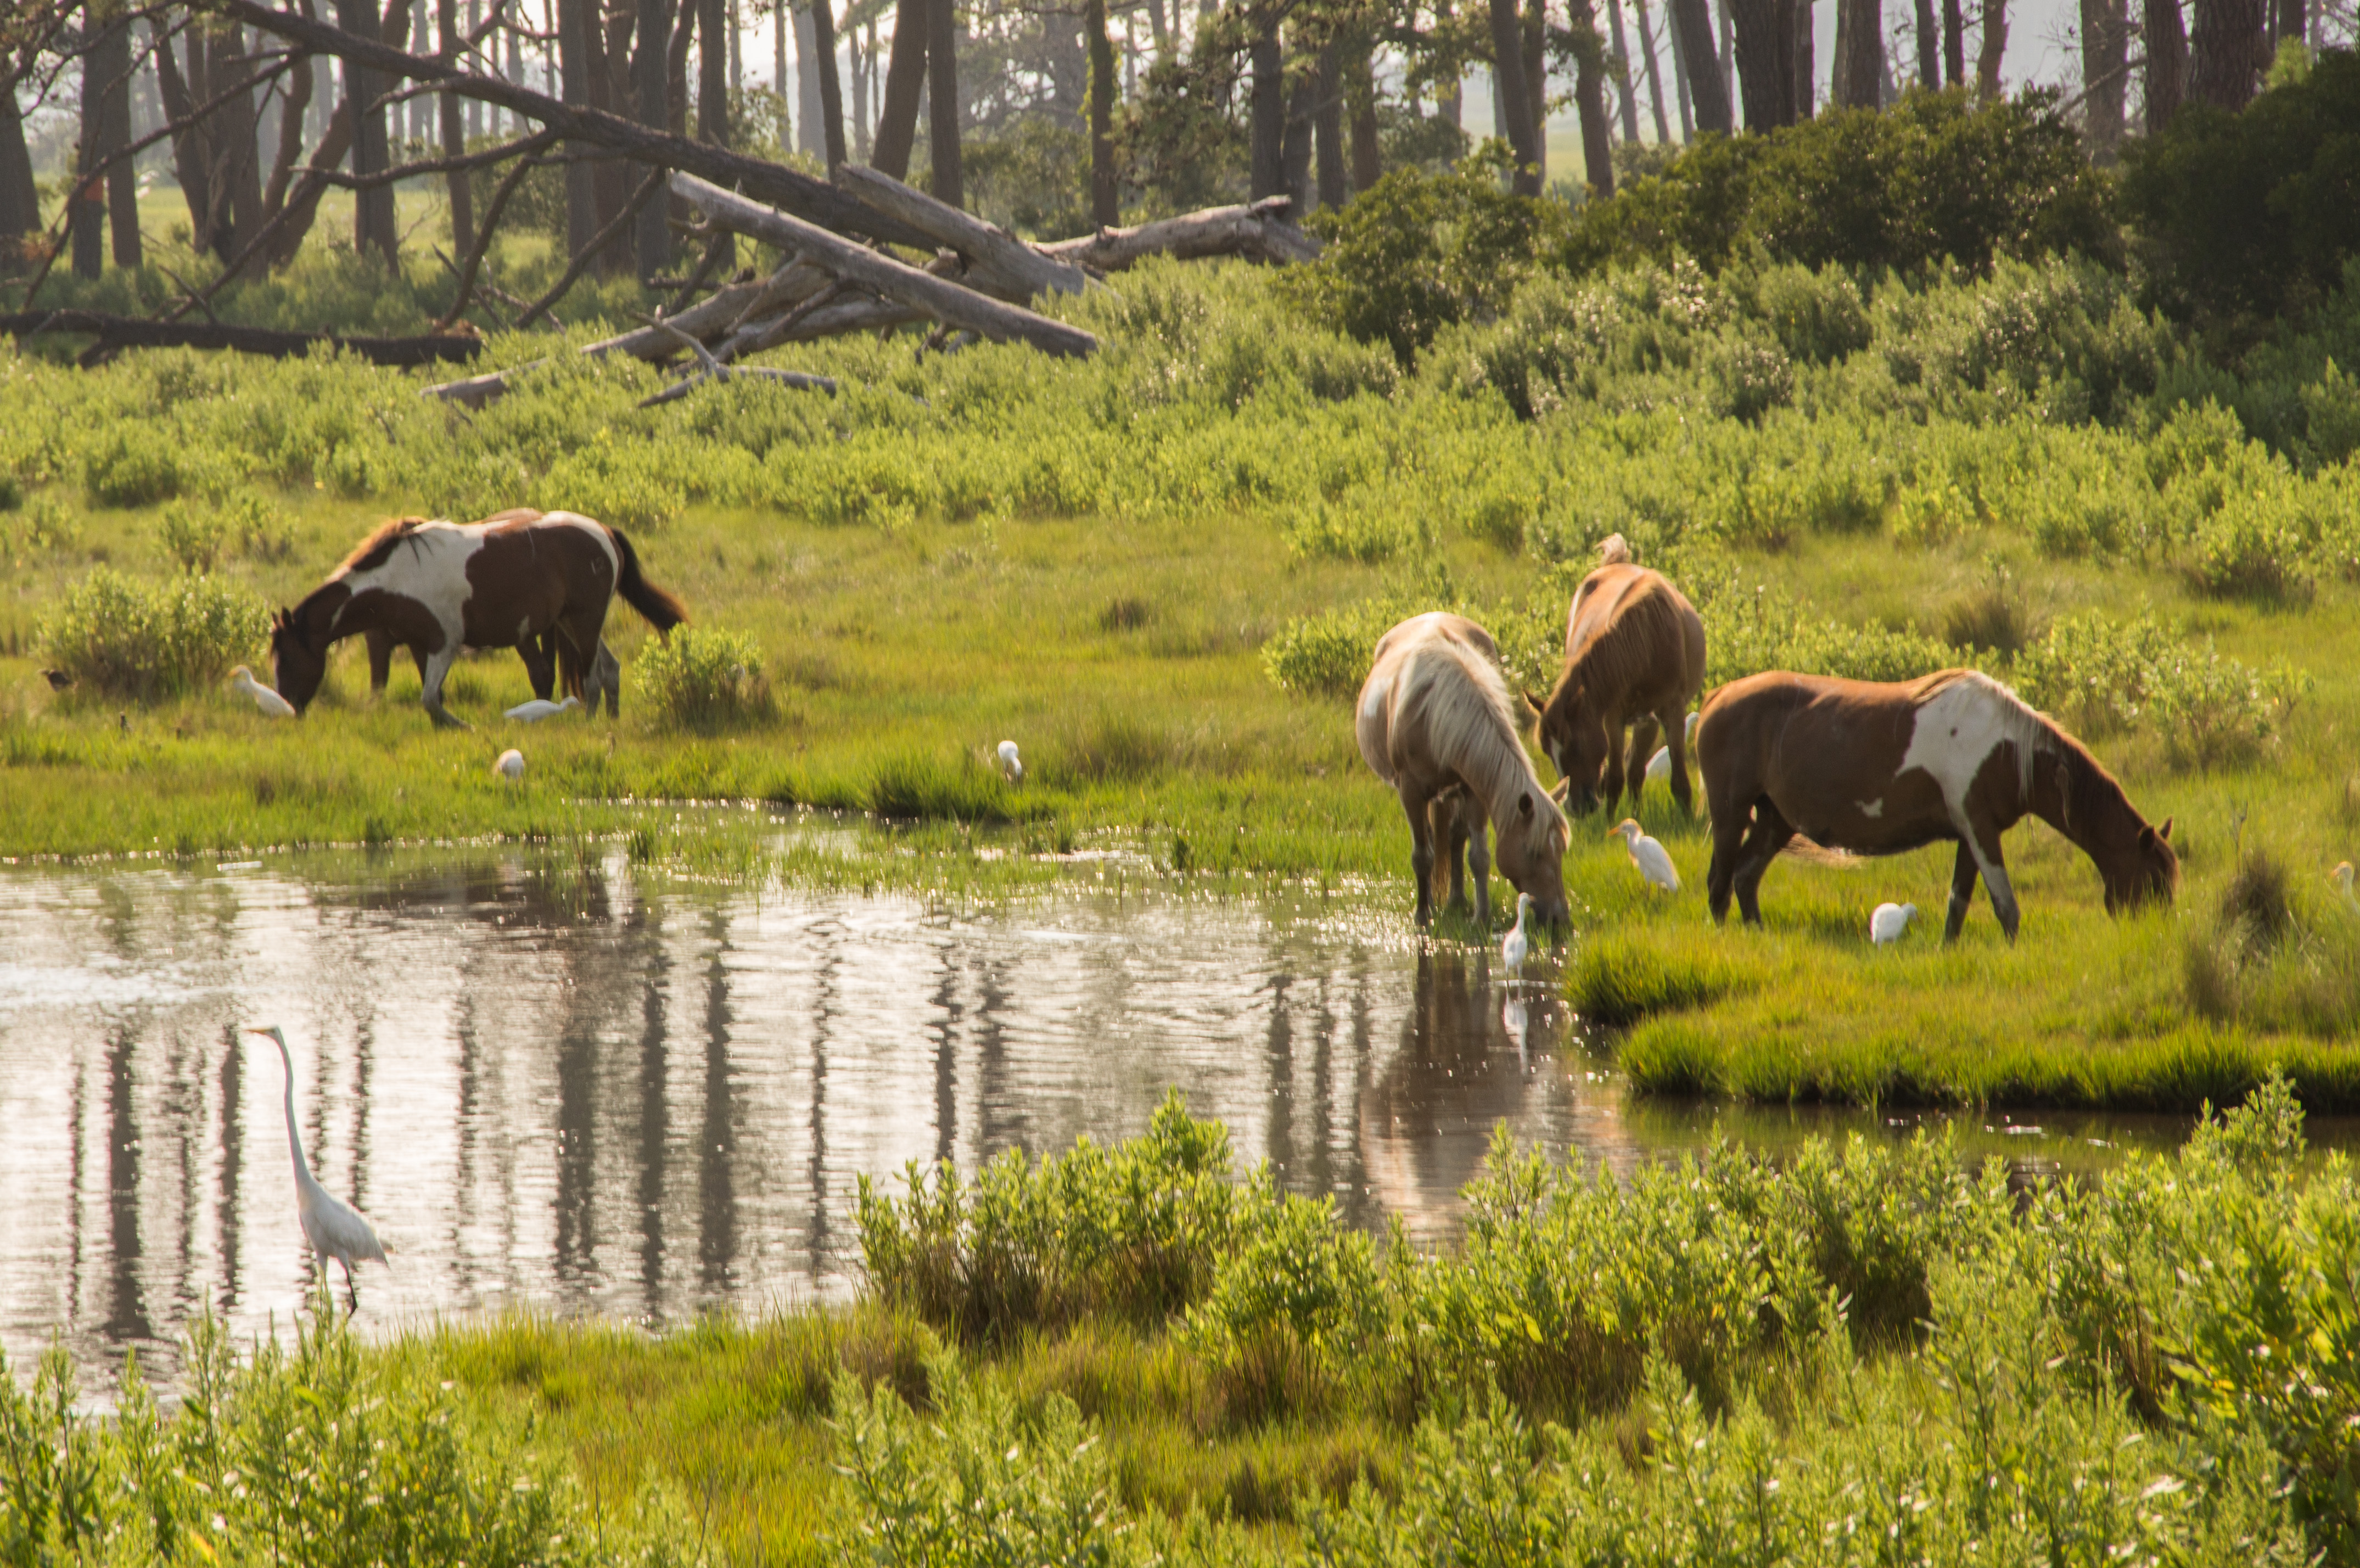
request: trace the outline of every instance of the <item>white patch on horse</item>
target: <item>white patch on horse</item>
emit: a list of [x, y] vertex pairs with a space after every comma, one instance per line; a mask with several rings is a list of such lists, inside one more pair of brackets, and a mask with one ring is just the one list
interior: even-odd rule
[[518, 641], [522, 642], [530, 637], [531, 629], [530, 616], [528, 615], [520, 619], [517, 633]]
[[381, 564], [340, 574], [355, 598], [373, 589], [410, 598], [434, 615], [443, 634], [441, 650], [455, 656], [464, 637], [464, 608], [473, 591], [466, 573], [468, 561], [483, 547], [486, 527], [436, 521], [424, 524], [394, 540]]
[[1880, 798], [1874, 800], [1856, 801], [1856, 806], [1863, 817], [1873, 820], [1881, 818], [1884, 807], [1884, 801]]
[[1361, 709], [1362, 715], [1373, 719], [1382, 713], [1390, 690], [1390, 679], [1375, 679], [1369, 682], [1363, 695]]
[[2044, 729], [2039, 719], [2006, 689], [1979, 673], [1971, 672], [1945, 686], [1918, 709], [1909, 745], [1895, 774], [1896, 778], [1915, 768], [1926, 772], [1937, 784], [1954, 826], [1964, 835], [1972, 837], [1965, 813], [1965, 797], [1991, 756], [2003, 745], [2015, 745], [2023, 800], [2029, 800], [2035, 751]]

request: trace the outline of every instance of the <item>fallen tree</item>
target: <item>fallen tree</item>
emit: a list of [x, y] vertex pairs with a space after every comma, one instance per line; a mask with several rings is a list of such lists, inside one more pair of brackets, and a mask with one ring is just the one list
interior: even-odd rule
[[358, 336], [320, 332], [293, 332], [209, 322], [167, 321], [121, 316], [97, 310], [60, 309], [0, 315], [0, 332], [20, 339], [52, 332], [95, 338], [84, 359], [93, 361], [127, 348], [182, 347], [231, 350], [272, 357], [300, 357], [324, 344], [387, 366], [404, 367], [470, 360], [482, 350], [481, 340], [472, 335], [436, 333], [405, 337]]
[[1289, 196], [1276, 195], [1248, 204], [1208, 209], [1128, 228], [1102, 228], [1089, 235], [1045, 244], [1038, 248], [1044, 256], [1104, 273], [1122, 270], [1154, 254], [1185, 260], [1228, 256], [1274, 265], [1303, 264], [1317, 259], [1318, 242], [1284, 220], [1293, 204]]

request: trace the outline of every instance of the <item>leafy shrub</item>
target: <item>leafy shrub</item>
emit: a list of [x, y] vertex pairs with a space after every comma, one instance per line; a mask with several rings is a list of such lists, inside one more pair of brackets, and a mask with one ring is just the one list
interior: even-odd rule
[[1265, 670], [1276, 685], [1299, 694], [1340, 697], [1356, 692], [1367, 675], [1377, 640], [1407, 614], [1395, 600], [1375, 599], [1290, 621], [1265, 646], [1262, 655]]
[[1382, 1321], [1374, 1251], [1368, 1235], [1341, 1227], [1330, 1199], [1311, 1200], [1277, 1192], [1266, 1171], [1256, 1174], [1234, 1203], [1238, 1235], [1222, 1253], [1210, 1290], [1187, 1316], [1187, 1339], [1223, 1376], [1231, 1415], [1258, 1422], [1315, 1406], [1328, 1385], [1349, 1375]]
[[187, 576], [153, 585], [101, 566], [71, 590], [40, 626], [38, 639], [50, 661], [89, 692], [147, 702], [187, 694], [210, 684], [263, 644], [268, 618], [264, 606], [239, 590], [208, 576]]
[[13, 565], [27, 563], [73, 550], [81, 541], [81, 528], [61, 504], [51, 496], [38, 495], [10, 514], [0, 516], [0, 560]]
[[228, 539], [228, 524], [216, 507], [187, 501], [175, 501], [166, 505], [158, 523], [159, 539], [168, 557], [185, 572], [202, 574], [213, 571]]
[[988, 221], [1022, 234], [1048, 240], [1093, 232], [1089, 205], [1089, 147], [1086, 131], [1050, 116], [1023, 114], [1010, 117], [992, 132], [965, 138], [959, 150], [968, 207]]
[[149, 506], [180, 495], [186, 478], [173, 439], [150, 426], [127, 422], [118, 425], [89, 448], [84, 458], [84, 486], [93, 503], [104, 506], [132, 507]]
[[1819, 365], [1839, 362], [1867, 347], [1873, 337], [1872, 322], [1857, 284], [1832, 264], [1813, 271], [1796, 265], [1767, 268], [1754, 285], [1755, 311], [1790, 361]]
[[2285, 715], [2308, 688], [2308, 679], [2282, 666], [2259, 672], [2220, 654], [2209, 639], [2200, 648], [2169, 631], [2150, 614], [2125, 623], [2093, 613], [2058, 618], [2043, 639], [2019, 653], [2012, 672], [2027, 701], [2060, 716], [2077, 733], [2095, 736], [2140, 727], [2158, 735], [2177, 765], [2206, 768], [2248, 760], [2270, 743]]
[[634, 674], [656, 713], [667, 724], [709, 730], [768, 719], [773, 710], [770, 689], [762, 670], [759, 647], [750, 634], [683, 626], [646, 647], [635, 662]]

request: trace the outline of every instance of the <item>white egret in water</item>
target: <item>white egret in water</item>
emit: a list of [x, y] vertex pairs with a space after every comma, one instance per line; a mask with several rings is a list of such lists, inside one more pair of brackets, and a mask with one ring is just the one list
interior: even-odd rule
[[561, 701], [553, 702], [543, 699], [534, 699], [505, 711], [504, 717], [524, 723], [533, 723], [563, 713], [570, 709], [581, 706], [580, 699], [569, 694]]
[[2338, 864], [2331, 872], [2331, 877], [2337, 885], [2345, 901], [2356, 909], [2360, 909], [2360, 895], [2355, 895], [2355, 868], [2352, 862], [2345, 861]]
[[1525, 920], [1533, 902], [1530, 895], [1519, 893], [1516, 923], [1503, 937], [1501, 950], [1503, 962], [1512, 977], [1520, 973], [1529, 951], [1529, 944], [1524, 927]]
[[1520, 1065], [1528, 1064], [1527, 1051], [1528, 1017], [1526, 1004], [1522, 998], [1511, 995], [1504, 1000], [1502, 1011], [1502, 1025], [1518, 1050]]
[[493, 766], [494, 774], [509, 780], [520, 780], [524, 776], [525, 763], [521, 752], [514, 747], [501, 753]]
[[1885, 902], [1880, 904], [1873, 910], [1870, 922], [1870, 932], [1874, 945], [1881, 946], [1896, 943], [1901, 939], [1909, 922], [1918, 913], [1915, 904], [1899, 904]]
[[1681, 882], [1671, 857], [1657, 840], [1644, 833], [1635, 820], [1627, 818], [1609, 831], [1608, 836], [1622, 836], [1632, 862], [1651, 886], [1674, 892], [1680, 891]]
[[229, 672], [229, 682], [233, 688], [251, 700], [262, 713], [271, 717], [285, 718], [296, 716], [296, 709], [276, 691], [257, 681], [247, 666], [238, 665]]
[[[1658, 748], [1649, 760], [1644, 770], [1645, 782], [1655, 784], [1666, 783], [1670, 778], [1671, 763], [1669, 748], [1666, 746]], [[1692, 747], [1700, 713], [1692, 711], [1687, 717], [1685, 727], [1685, 738], [1688, 745]]]
[[1004, 740], [997, 746], [997, 754], [1003, 773], [1011, 784], [1021, 784], [1025, 775], [1016, 743], [1011, 740]]
[[285, 1074], [285, 1115], [297, 1189], [300, 1224], [306, 1239], [322, 1261], [333, 1258], [343, 1265], [346, 1277], [349, 1308], [357, 1311], [357, 1299], [353, 1279], [353, 1264], [366, 1260], [388, 1261], [370, 1222], [349, 1205], [327, 1192], [312, 1175], [300, 1143], [293, 1105], [291, 1059], [280, 1027], [246, 1027], [244, 1033], [267, 1037], [278, 1044]]

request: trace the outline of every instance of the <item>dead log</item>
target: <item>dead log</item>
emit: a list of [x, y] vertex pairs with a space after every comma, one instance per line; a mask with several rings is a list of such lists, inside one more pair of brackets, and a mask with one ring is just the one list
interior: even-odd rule
[[672, 190], [695, 205], [717, 224], [783, 248], [835, 276], [934, 319], [998, 342], [1022, 341], [1047, 354], [1078, 357], [1094, 353], [1098, 341], [1086, 331], [987, 296], [854, 244], [815, 224], [770, 210], [685, 171], [671, 176]]
[[182, 347], [227, 350], [272, 357], [299, 357], [325, 343], [380, 365], [399, 367], [466, 361], [481, 351], [481, 341], [472, 336], [442, 333], [394, 338], [283, 331], [206, 322], [162, 321], [83, 310], [54, 310], [0, 315], [0, 332], [21, 339], [48, 332], [93, 336], [93, 350], [103, 356], [128, 348]]
[[969, 264], [965, 281], [971, 287], [1022, 305], [1042, 292], [1080, 293], [1087, 284], [1087, 275], [1076, 266], [1051, 259], [1039, 250], [1002, 230], [873, 169], [848, 164], [836, 170], [836, 182], [863, 203], [930, 236], [934, 243], [956, 252]]
[[1044, 255], [1101, 272], [1121, 271], [1149, 256], [1162, 254], [1184, 260], [1229, 255], [1273, 265], [1304, 264], [1317, 259], [1318, 242], [1284, 220], [1291, 200], [1280, 194], [1247, 205], [1215, 208], [1127, 228], [1103, 228], [1092, 234], [1040, 245]]

